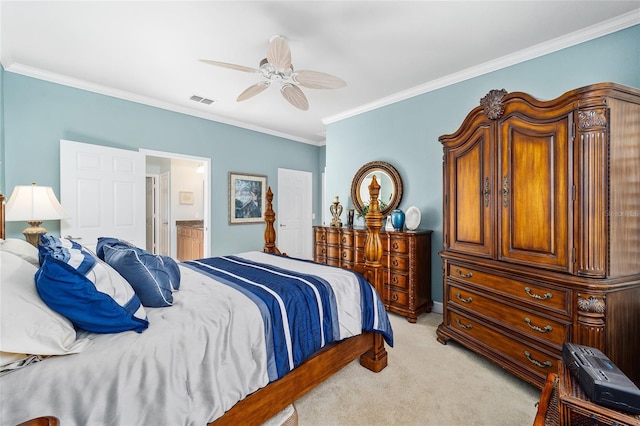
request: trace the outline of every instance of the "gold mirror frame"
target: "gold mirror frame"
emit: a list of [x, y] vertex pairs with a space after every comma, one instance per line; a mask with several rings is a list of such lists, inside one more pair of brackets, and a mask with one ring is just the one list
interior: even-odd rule
[[378, 182], [381, 186], [379, 199], [385, 203], [384, 209], [381, 204], [380, 211], [383, 216], [387, 216], [390, 212], [398, 207], [402, 197], [403, 189], [402, 180], [398, 172], [391, 164], [381, 161], [374, 161], [365, 164], [358, 170], [353, 179], [351, 186], [351, 198], [355, 209], [360, 215], [364, 214], [363, 209], [369, 205], [369, 197], [368, 186], [371, 181], [371, 175], [376, 174]]

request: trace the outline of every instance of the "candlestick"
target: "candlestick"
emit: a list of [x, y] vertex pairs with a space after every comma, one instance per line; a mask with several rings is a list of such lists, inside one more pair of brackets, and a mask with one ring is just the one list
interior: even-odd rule
[[342, 214], [343, 207], [340, 205], [338, 196], [334, 196], [334, 201], [330, 206], [330, 211], [333, 217], [331, 221], [330, 226], [335, 227], [341, 227], [342, 225], [340, 218], [341, 212]]

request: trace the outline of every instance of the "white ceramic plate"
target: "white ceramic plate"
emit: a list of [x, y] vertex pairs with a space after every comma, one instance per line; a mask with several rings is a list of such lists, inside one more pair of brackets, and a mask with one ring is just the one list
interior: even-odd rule
[[421, 212], [417, 207], [413, 206], [408, 208], [405, 214], [405, 225], [408, 230], [413, 230], [417, 229], [420, 223], [421, 219]]

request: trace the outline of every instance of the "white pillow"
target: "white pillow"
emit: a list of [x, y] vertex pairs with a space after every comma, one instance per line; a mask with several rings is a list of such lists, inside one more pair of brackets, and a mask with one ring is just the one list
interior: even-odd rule
[[91, 343], [88, 339], [76, 339], [76, 332], [69, 320], [49, 308], [42, 300], [36, 290], [34, 276], [37, 270], [35, 266], [14, 254], [0, 249], [0, 351], [18, 354], [41, 355], [61, 355], [80, 352]]
[[39, 254], [38, 249], [31, 244], [25, 240], [13, 238], [10, 238], [3, 240], [0, 239], [0, 251], [10, 252], [24, 259], [35, 266], [37, 269], [39, 266]]

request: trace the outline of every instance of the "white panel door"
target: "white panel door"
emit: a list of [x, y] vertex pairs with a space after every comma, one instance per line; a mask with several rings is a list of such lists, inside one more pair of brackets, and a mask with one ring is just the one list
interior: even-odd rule
[[124, 239], [139, 247], [144, 247], [146, 242], [145, 209], [145, 167], [144, 156], [139, 152], [112, 148], [96, 145], [60, 140], [60, 162], [61, 204], [72, 215], [70, 219], [61, 221], [61, 235], [77, 238], [80, 243], [94, 251], [98, 237], [105, 236]]
[[170, 255], [170, 215], [170, 173], [166, 172], [160, 175], [159, 195], [159, 224], [160, 222], [159, 230], [158, 253], [162, 255]]
[[312, 173], [308, 172], [284, 169], [278, 169], [278, 182], [276, 218], [278, 223], [277, 247], [288, 256], [312, 260], [313, 256], [312, 237]]

